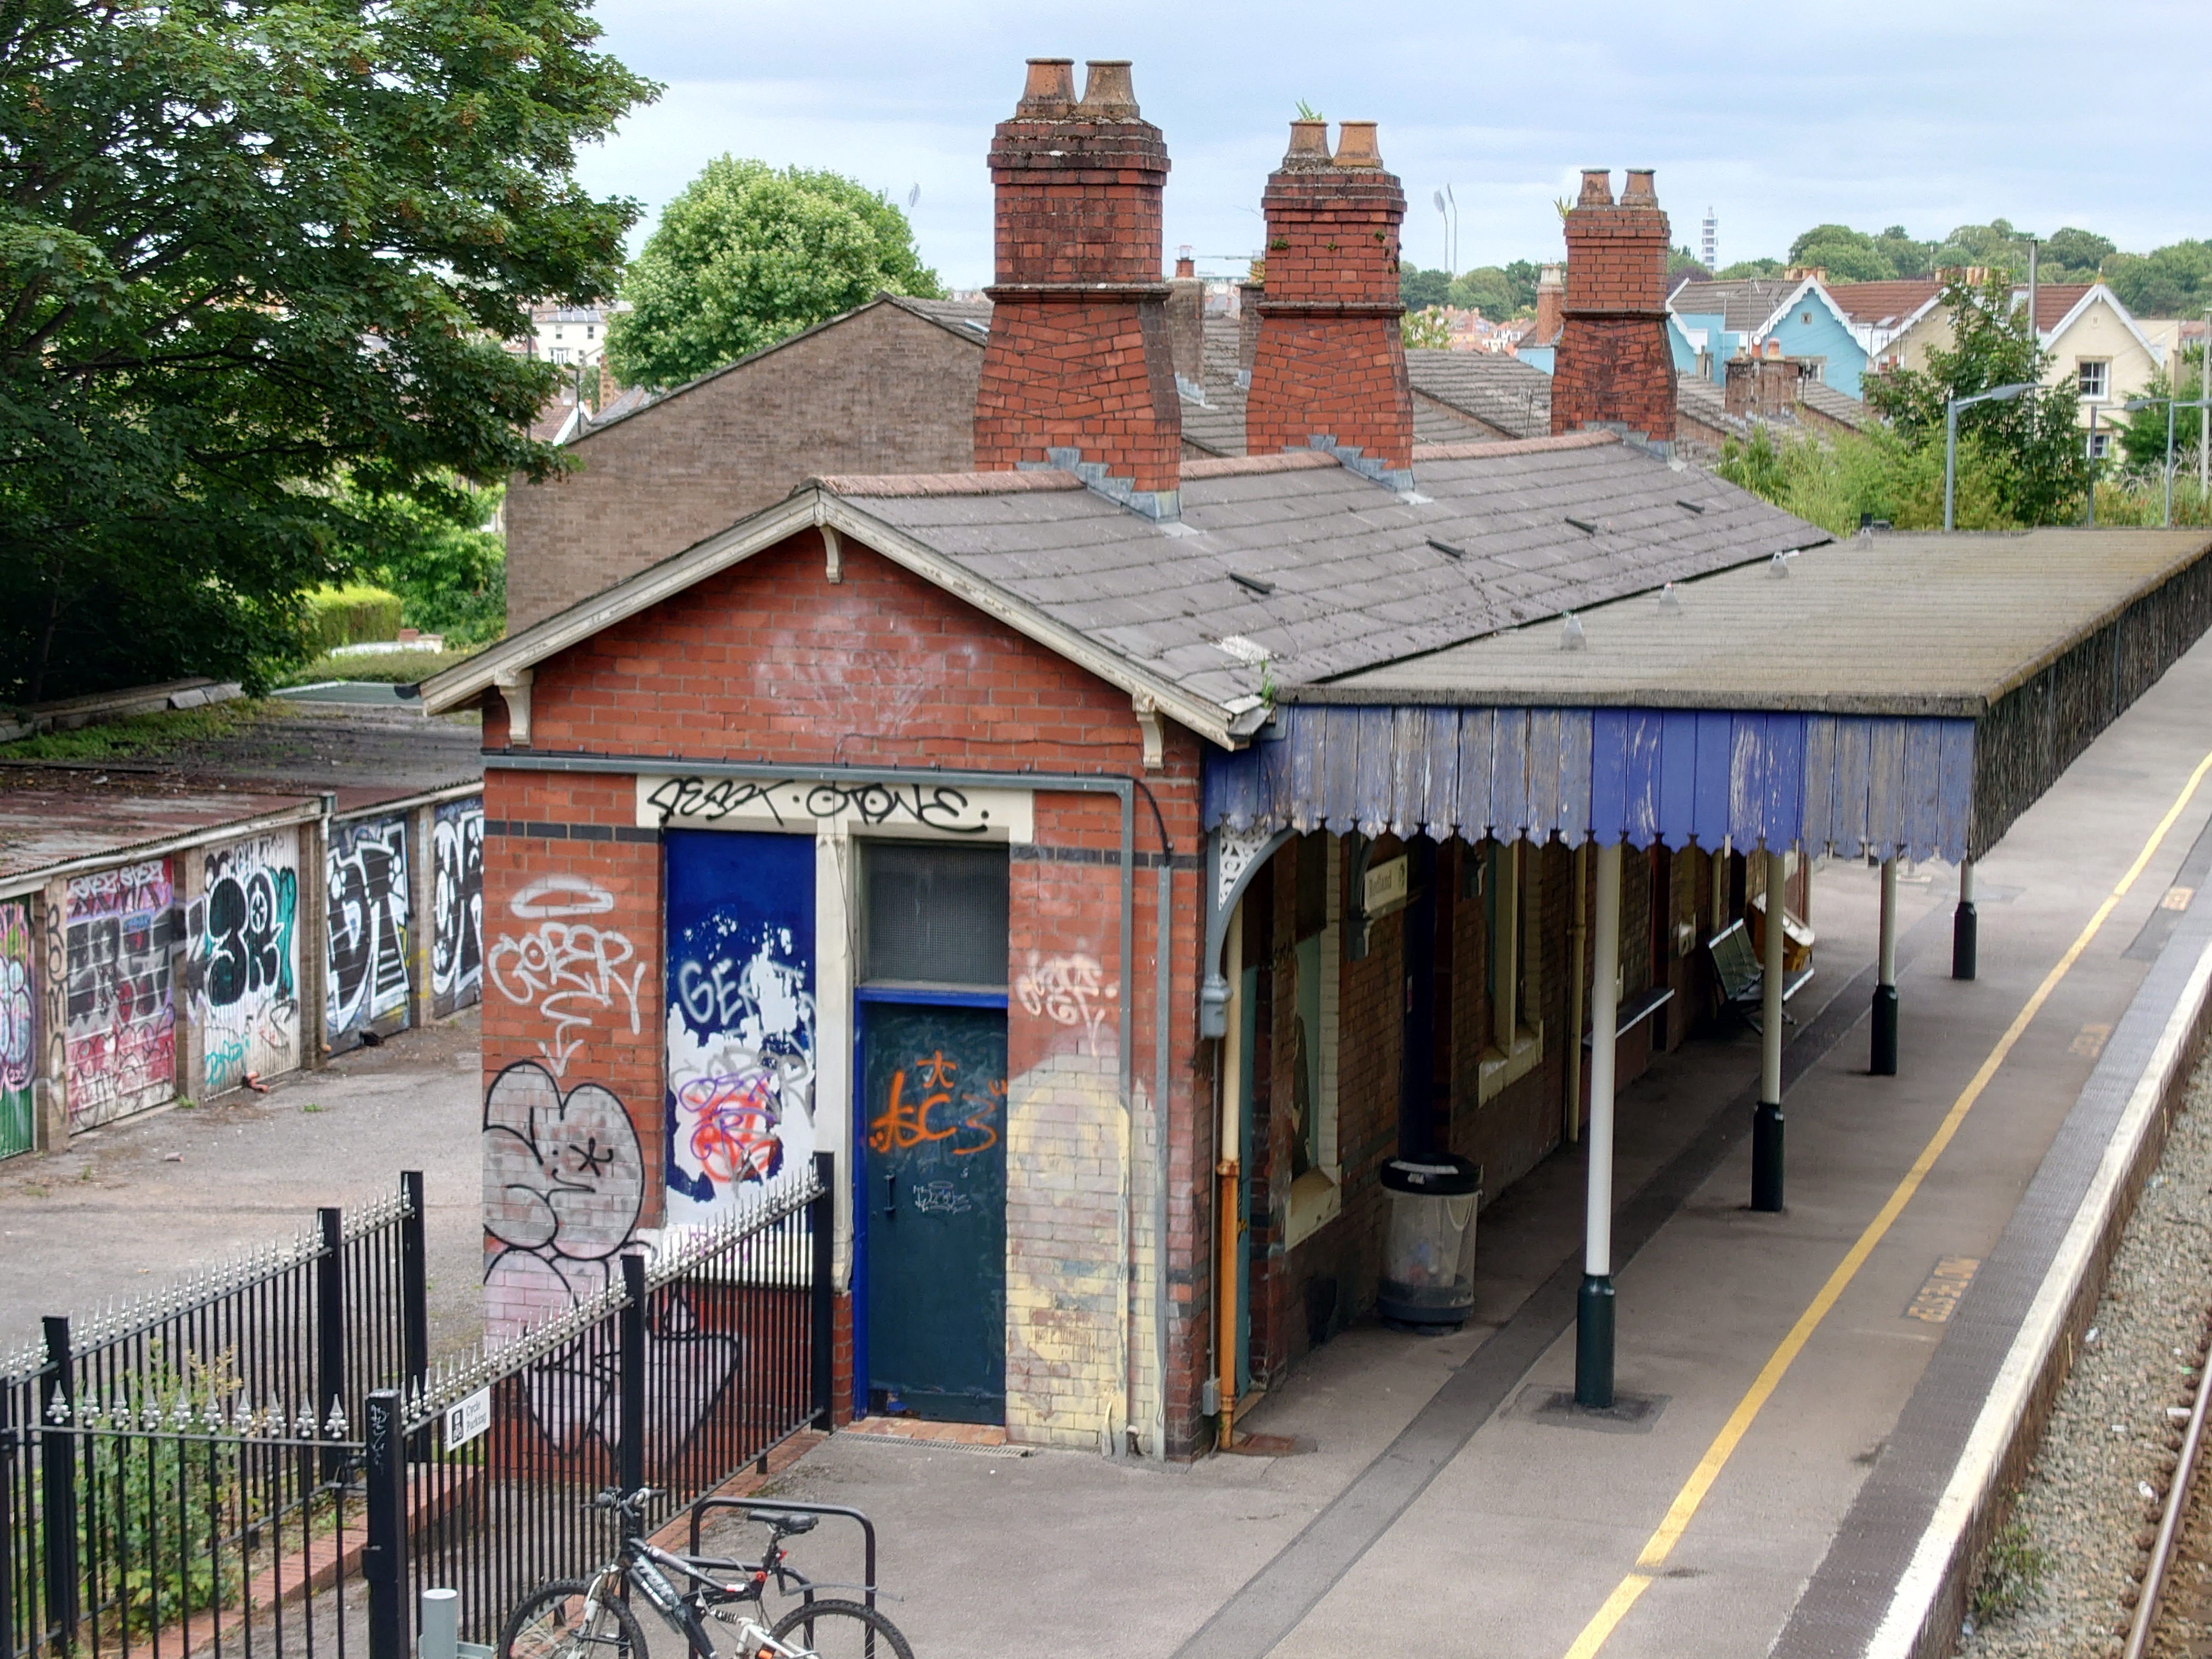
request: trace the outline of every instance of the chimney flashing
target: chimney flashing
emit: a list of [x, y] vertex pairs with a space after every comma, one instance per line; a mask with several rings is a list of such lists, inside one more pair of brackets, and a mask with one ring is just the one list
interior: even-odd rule
[[1048, 447], [1045, 462], [1022, 461], [1016, 464], [1020, 471], [1061, 471], [1079, 479], [1088, 491], [1154, 522], [1180, 522], [1179, 489], [1158, 490], [1137, 490], [1130, 478], [1109, 476], [1105, 463], [1084, 461], [1080, 447]]

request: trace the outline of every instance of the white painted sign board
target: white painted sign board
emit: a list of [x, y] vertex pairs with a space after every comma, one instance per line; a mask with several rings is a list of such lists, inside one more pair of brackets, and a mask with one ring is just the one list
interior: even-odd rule
[[486, 1388], [467, 1396], [447, 1410], [444, 1421], [443, 1446], [450, 1452], [485, 1433], [490, 1425], [492, 1414], [490, 1389]]

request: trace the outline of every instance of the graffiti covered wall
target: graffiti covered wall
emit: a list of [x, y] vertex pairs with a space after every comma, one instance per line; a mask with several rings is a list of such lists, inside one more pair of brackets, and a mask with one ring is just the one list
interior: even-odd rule
[[439, 805], [433, 821], [432, 1014], [441, 1018], [481, 1000], [483, 969], [483, 812], [481, 798]]
[[666, 1216], [670, 1226], [708, 1224], [732, 1212], [748, 1186], [764, 1187], [806, 1167], [816, 1148], [813, 1113], [816, 1057], [814, 842], [811, 836], [761, 833], [671, 830], [666, 836]]
[[25, 901], [0, 901], [0, 1158], [30, 1151], [35, 1144], [33, 1083], [39, 1068], [37, 1017], [38, 997], [30, 908]]
[[68, 1096], [71, 1130], [96, 1126], [167, 1099], [173, 1093], [175, 1024], [169, 958], [182, 933], [168, 859], [128, 865], [70, 879], [67, 888], [65, 927]]
[[328, 967], [325, 1003], [327, 1039], [334, 1049], [350, 1046], [366, 1028], [388, 1033], [408, 1024], [409, 976], [406, 954], [410, 915], [406, 820], [399, 816], [333, 824], [327, 860]]
[[214, 848], [204, 854], [204, 896], [191, 905], [186, 924], [196, 972], [197, 1007], [202, 1022], [203, 1090], [213, 1094], [301, 1064], [297, 933], [298, 836], [289, 831]]

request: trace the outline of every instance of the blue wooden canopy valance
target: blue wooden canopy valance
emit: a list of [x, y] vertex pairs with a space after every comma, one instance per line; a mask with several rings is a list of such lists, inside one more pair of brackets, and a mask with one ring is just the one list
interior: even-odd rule
[[1208, 755], [1205, 781], [1206, 827], [1239, 833], [1285, 830], [1480, 839], [1626, 842], [1633, 846], [1768, 847], [1959, 861], [1966, 854], [1973, 781], [1975, 724], [1971, 719], [1869, 717], [1762, 711], [1291, 704], [1279, 709], [1266, 732], [1243, 750]]

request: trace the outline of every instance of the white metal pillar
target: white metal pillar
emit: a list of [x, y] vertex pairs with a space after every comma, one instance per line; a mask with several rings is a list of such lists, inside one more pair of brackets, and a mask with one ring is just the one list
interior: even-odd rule
[[1880, 919], [1877, 985], [1873, 994], [1869, 1073], [1878, 1076], [1895, 1076], [1898, 1068], [1899, 1000], [1896, 986], [1896, 936], [1897, 859], [1893, 854], [1881, 862], [1880, 875]]
[[1781, 1048], [1784, 1022], [1784, 955], [1787, 908], [1784, 857], [1781, 851], [1765, 850], [1765, 905], [1760, 1087], [1753, 1122], [1752, 1209], [1778, 1212], [1784, 1202], [1784, 1125], [1781, 1109], [1782, 1081]]
[[1577, 1404], [1596, 1410], [1613, 1406], [1614, 1294], [1611, 1273], [1611, 1213], [1613, 1203], [1614, 1105], [1620, 947], [1621, 844], [1617, 842], [1598, 847], [1595, 858], [1595, 909], [1592, 963], [1591, 1054], [1589, 1071], [1590, 1109], [1588, 1128], [1585, 1270], [1577, 1303]]

